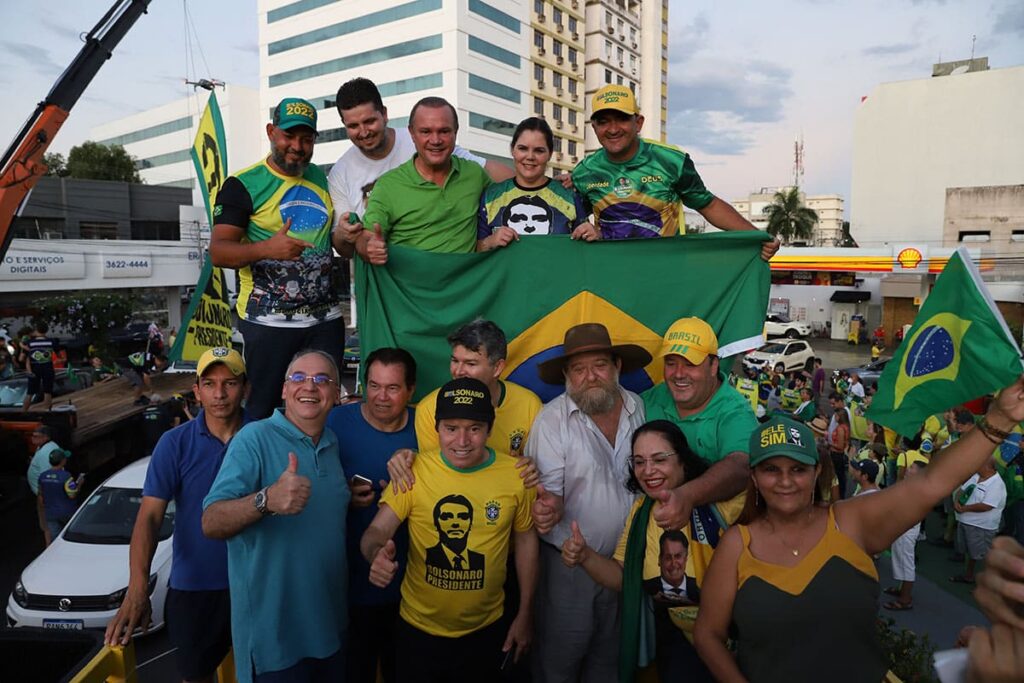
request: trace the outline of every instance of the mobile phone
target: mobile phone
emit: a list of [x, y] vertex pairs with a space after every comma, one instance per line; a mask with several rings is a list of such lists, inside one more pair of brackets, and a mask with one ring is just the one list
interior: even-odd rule
[[354, 484], [361, 484], [373, 486], [372, 480], [361, 475], [356, 474], [351, 477], [351, 482]]
[[514, 663], [514, 655], [516, 648], [514, 643], [511, 648], [505, 653], [500, 669], [502, 671], [508, 670], [510, 666]]

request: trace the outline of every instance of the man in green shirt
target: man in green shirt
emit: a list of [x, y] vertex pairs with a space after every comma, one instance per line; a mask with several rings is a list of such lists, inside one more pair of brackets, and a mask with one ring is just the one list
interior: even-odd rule
[[694, 506], [729, 500], [746, 489], [749, 476], [748, 442], [757, 422], [749, 401], [727, 382], [719, 366], [717, 337], [710, 325], [697, 317], [678, 319], [666, 332], [659, 354], [664, 359], [664, 381], [642, 394], [647, 420], [665, 419], [675, 423], [684, 433], [691, 449], [711, 466], [706, 472], [671, 492], [671, 498], [652, 513], [661, 527], [678, 529], [688, 522]]
[[[602, 148], [584, 158], [572, 172], [573, 184], [583, 197], [588, 210], [592, 210], [603, 239], [667, 237], [685, 233], [680, 202], [697, 211], [710, 223], [721, 230], [753, 230], [757, 229], [731, 206], [706, 189], [688, 154], [673, 146], [640, 138], [644, 120], [632, 91], [623, 85], [610, 84], [601, 88], [593, 95], [591, 124]], [[763, 244], [762, 257], [767, 261], [779, 249], [778, 239]]]
[[356, 241], [356, 249], [370, 264], [386, 264], [388, 243], [408, 246], [428, 251], [451, 253], [472, 253], [476, 245], [476, 215], [481, 193], [491, 180], [479, 165], [453, 156], [458, 126], [457, 112], [451, 104], [439, 97], [425, 97], [413, 106], [408, 126], [417, 152], [412, 159], [381, 176], [374, 186], [363, 221], [364, 226], [373, 226], [373, 231], [366, 230]]

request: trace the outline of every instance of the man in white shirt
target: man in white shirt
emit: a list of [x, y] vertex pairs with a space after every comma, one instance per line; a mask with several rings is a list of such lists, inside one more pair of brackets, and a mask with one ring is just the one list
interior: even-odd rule
[[563, 565], [560, 549], [570, 534], [573, 521], [586, 531], [586, 544], [595, 552], [611, 558], [621, 534], [634, 496], [625, 488], [633, 431], [645, 422], [642, 399], [619, 385], [619, 375], [648, 365], [652, 358], [646, 350], [634, 344], [613, 345], [605, 325], [587, 322], [570, 328], [564, 336], [563, 354], [538, 365], [539, 378], [548, 383], [566, 385], [566, 392], [549, 402], [536, 417], [526, 445], [526, 455], [534, 460], [542, 478], [532, 516], [542, 539], [541, 550], [542, 579], [539, 586], [534, 679], [541, 683], [597, 683], [617, 679], [619, 639], [619, 594], [594, 582], [589, 576]]
[[951, 582], [974, 584], [975, 563], [984, 558], [991, 546], [1000, 525], [1002, 512], [1007, 500], [1007, 492], [1005, 484], [995, 468], [994, 460], [991, 458], [956, 492], [953, 504], [958, 523], [956, 542], [958, 552], [963, 552], [966, 557], [966, 569], [963, 574], [950, 577]]
[[[416, 150], [408, 128], [393, 128], [388, 125], [388, 113], [376, 85], [367, 78], [355, 78], [343, 84], [336, 95], [336, 105], [353, 146], [342, 155], [332, 168], [328, 176], [328, 185], [336, 216], [336, 227], [332, 234], [333, 247], [343, 256], [350, 257], [356, 250], [356, 238], [364, 231], [360, 219], [365, 212], [370, 194], [377, 179], [386, 172], [396, 168], [413, 157]], [[515, 174], [512, 169], [500, 163], [482, 158], [456, 145], [452, 155], [475, 162], [484, 168], [493, 181], [505, 180]], [[365, 259], [367, 254], [359, 253]]]

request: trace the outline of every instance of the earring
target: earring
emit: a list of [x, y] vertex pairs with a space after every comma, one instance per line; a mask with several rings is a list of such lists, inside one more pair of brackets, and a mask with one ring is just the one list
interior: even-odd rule
[[759, 491], [755, 486], [755, 507], [759, 507]]

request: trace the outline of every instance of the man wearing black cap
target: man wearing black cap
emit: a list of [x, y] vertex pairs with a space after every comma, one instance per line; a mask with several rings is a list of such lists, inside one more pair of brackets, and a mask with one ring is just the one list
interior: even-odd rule
[[245, 340], [245, 359], [252, 385], [247, 408], [254, 419], [266, 418], [280, 402], [282, 382], [290, 358], [301, 349], [313, 348], [329, 353], [340, 367], [345, 331], [341, 305], [332, 278], [334, 272], [331, 233], [333, 209], [324, 172], [311, 161], [316, 136], [317, 113], [312, 103], [296, 98], [284, 98], [273, 110], [273, 121], [265, 127], [271, 150], [266, 158], [226, 179], [216, 196], [210, 253], [214, 265], [238, 269], [240, 282], [237, 305], [239, 328]]
[[594, 322], [571, 327], [564, 336], [563, 354], [538, 365], [539, 378], [551, 384], [564, 384], [567, 391], [547, 404], [536, 418], [525, 453], [535, 461], [542, 477], [533, 516], [544, 541], [541, 547], [542, 580], [539, 587], [538, 644], [534, 672], [539, 681], [608, 681], [617, 679], [619, 636], [619, 595], [562, 564], [560, 548], [571, 533], [572, 521], [587, 531], [586, 543], [595, 551], [609, 558], [614, 552], [633, 500], [625, 485], [633, 431], [645, 421], [644, 405], [638, 396], [619, 385], [620, 374], [644, 367], [652, 360], [649, 352], [634, 344], [613, 345], [606, 327]]
[[861, 495], [875, 493], [880, 490], [876, 482], [879, 472], [879, 466], [874, 460], [867, 459], [851, 461], [849, 468], [852, 481], [857, 484], [856, 492], [852, 495]]
[[[478, 681], [495, 679], [504, 662], [518, 661], [532, 641], [532, 609], [537, 576], [538, 543], [530, 513], [535, 494], [520, 479], [513, 459], [485, 445], [494, 420], [494, 408], [487, 385], [468, 376], [446, 383], [438, 393], [435, 412], [440, 449], [416, 459], [413, 469], [417, 485], [411, 490], [397, 492], [389, 486], [382, 496], [381, 507], [361, 540], [361, 551], [370, 564], [370, 582], [384, 588], [394, 579], [400, 562], [409, 562], [402, 584], [396, 656], [398, 681]], [[504, 615], [504, 585], [510, 537], [514, 542], [514, 557], [520, 597], [518, 612], [508, 625], [510, 615]], [[407, 558], [397, 558], [393, 536], [403, 521], [408, 521], [410, 547]]]

